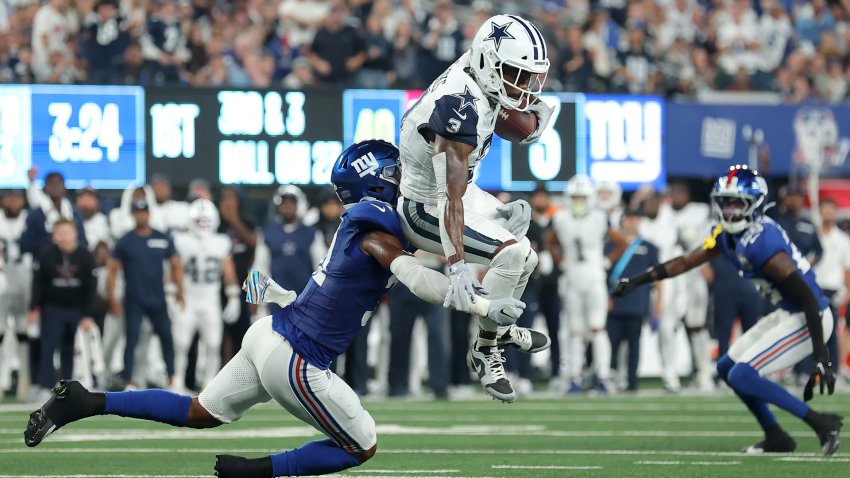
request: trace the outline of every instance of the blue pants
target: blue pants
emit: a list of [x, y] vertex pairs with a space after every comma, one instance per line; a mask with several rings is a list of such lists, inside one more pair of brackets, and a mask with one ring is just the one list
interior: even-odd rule
[[470, 323], [472, 319], [471, 315], [467, 313], [457, 311], [452, 309], [450, 312], [450, 338], [451, 342], [450, 363], [450, 381], [452, 385], [466, 385], [471, 384], [470, 373], [466, 364], [466, 355], [470, 348], [473, 339], [470, 335]]
[[126, 381], [131, 381], [134, 365], [135, 349], [138, 343], [141, 324], [144, 316], [147, 316], [160, 340], [163, 356], [166, 366], [166, 371], [170, 378], [174, 373], [174, 351], [171, 324], [166, 305], [154, 307], [147, 307], [137, 303], [124, 301], [124, 317], [126, 328], [126, 344], [124, 354], [124, 368], [122, 372], [122, 378]]
[[441, 306], [425, 302], [415, 296], [403, 284], [398, 284], [392, 290], [389, 297], [390, 319], [390, 358], [388, 376], [389, 394], [393, 396], [403, 396], [409, 394], [410, 348], [413, 328], [417, 318], [422, 316], [428, 331], [428, 358], [429, 384], [436, 396], [446, 396], [449, 378], [447, 365], [448, 361], [447, 338], [448, 334], [447, 313]]
[[637, 371], [640, 354], [640, 337], [643, 318], [636, 315], [609, 314], [607, 321], [607, 330], [612, 347], [611, 368], [616, 369], [618, 362], [619, 349], [621, 344], [626, 341], [628, 345], [627, 369], [628, 383], [628, 390], [633, 391], [637, 389], [638, 381]]
[[77, 327], [83, 315], [83, 310], [76, 308], [68, 308], [50, 305], [45, 305], [41, 314], [40, 354], [39, 359], [38, 383], [41, 387], [50, 388], [56, 384], [56, 372], [53, 359], [56, 348], [60, 349], [61, 374], [59, 379], [71, 379], [73, 371], [74, 341]]
[[551, 363], [551, 377], [560, 377], [560, 339], [559, 341], [560, 314], [562, 306], [561, 298], [557, 289], [557, 285], [547, 286], [540, 287], [538, 294], [539, 308], [545, 319], [549, 336], [551, 339], [550, 355]]
[[735, 290], [729, 291], [712, 289], [712, 295], [714, 302], [714, 324], [715, 332], [718, 342], [719, 356], [724, 356], [728, 351], [732, 327], [736, 317], [740, 317], [743, 331], [748, 331], [764, 314], [764, 302], [758, 292], [744, 293]]

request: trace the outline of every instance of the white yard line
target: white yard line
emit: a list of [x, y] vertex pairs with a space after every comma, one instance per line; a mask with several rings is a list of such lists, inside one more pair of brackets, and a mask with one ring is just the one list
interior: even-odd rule
[[719, 462], [715, 461], [635, 461], [634, 464], [639, 465], [673, 465], [677, 466], [686, 465], [709, 466], [728, 466], [741, 465], [740, 461]]
[[578, 465], [574, 466], [548, 465], [492, 465], [491, 469], [507, 469], [530, 470], [600, 470], [604, 468], [601, 466], [582, 466]]
[[402, 470], [376, 469], [350, 469], [345, 471], [346, 473], [367, 474], [371, 473], [374, 474], [415, 474], [419, 473], [424, 474], [437, 474], [441, 473], [448, 474], [458, 473], [461, 471], [457, 469], [446, 469], [428, 470], [424, 469]]

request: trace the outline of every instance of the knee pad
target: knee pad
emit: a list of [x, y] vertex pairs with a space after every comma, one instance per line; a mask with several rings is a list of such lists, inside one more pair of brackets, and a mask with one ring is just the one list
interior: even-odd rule
[[[490, 264], [491, 268], [518, 273], [525, 270], [526, 259], [529, 255], [529, 252], [533, 252], [527, 242], [519, 242], [507, 246], [494, 256]], [[533, 260], [536, 266], [536, 253]]]
[[735, 364], [729, 356], [725, 355], [717, 361], [716, 369], [719, 377], [723, 380], [728, 383], [729, 381], [729, 374], [731, 370]]

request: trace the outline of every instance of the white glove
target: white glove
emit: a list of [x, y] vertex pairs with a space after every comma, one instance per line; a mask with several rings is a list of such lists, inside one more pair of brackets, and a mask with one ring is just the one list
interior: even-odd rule
[[241, 305], [238, 297], [230, 297], [227, 301], [226, 305], [222, 313], [222, 317], [223, 321], [227, 324], [232, 324], [238, 321], [241, 314]]
[[525, 145], [536, 142], [540, 137], [547, 127], [554, 110], [544, 103], [542, 100], [538, 99], [535, 103], [530, 106], [529, 110], [537, 115], [538, 119], [538, 126], [537, 130], [519, 143]]
[[525, 303], [512, 297], [505, 298], [495, 298], [490, 300], [487, 318], [495, 322], [501, 326], [508, 326], [514, 324], [522, 314], [526, 306]]
[[443, 305], [445, 307], [449, 307], [462, 312], [471, 312], [472, 306], [475, 302], [476, 295], [481, 294], [483, 295], [487, 293], [475, 276], [468, 268], [463, 260], [449, 266], [449, 284]]
[[524, 238], [529, 228], [531, 217], [531, 207], [527, 201], [520, 199], [503, 205], [498, 207], [497, 210], [506, 220], [504, 227], [514, 235], [518, 241]]

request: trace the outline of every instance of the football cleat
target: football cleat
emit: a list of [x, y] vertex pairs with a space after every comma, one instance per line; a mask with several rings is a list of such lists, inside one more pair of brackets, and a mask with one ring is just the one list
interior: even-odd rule
[[503, 364], [505, 360], [501, 354], [501, 350], [495, 347], [490, 347], [488, 352], [480, 351], [473, 348], [467, 353], [467, 364], [471, 372], [475, 373], [486, 393], [495, 399], [508, 403], [515, 401], [516, 394], [505, 374], [504, 368]]
[[24, 436], [26, 445], [32, 447], [39, 445], [45, 437], [67, 424], [97, 414], [97, 403], [90, 393], [78, 381], [69, 381], [61, 380], [59, 385], [52, 389], [53, 396], [39, 409], [31, 413]]
[[584, 392], [584, 390], [579, 380], [571, 380], [570, 383], [569, 388], [568, 388], [566, 393], [569, 395], [579, 394]]
[[551, 344], [550, 338], [546, 335], [540, 332], [513, 324], [507, 327], [500, 327], [497, 342], [497, 346], [509, 346], [514, 347], [523, 352], [530, 353], [536, 353], [548, 349]]
[[791, 436], [787, 434], [784, 430], [780, 429], [776, 432], [766, 433], [765, 438], [759, 442], [743, 449], [741, 453], [752, 454], [777, 453], [789, 453], [795, 451], [796, 447], [796, 443]]
[[840, 444], [840, 439], [839, 434], [843, 424], [843, 420], [841, 416], [833, 414], [820, 414], [818, 418], [818, 423], [815, 429], [821, 444], [822, 450], [825, 456], [830, 456], [837, 450]]

